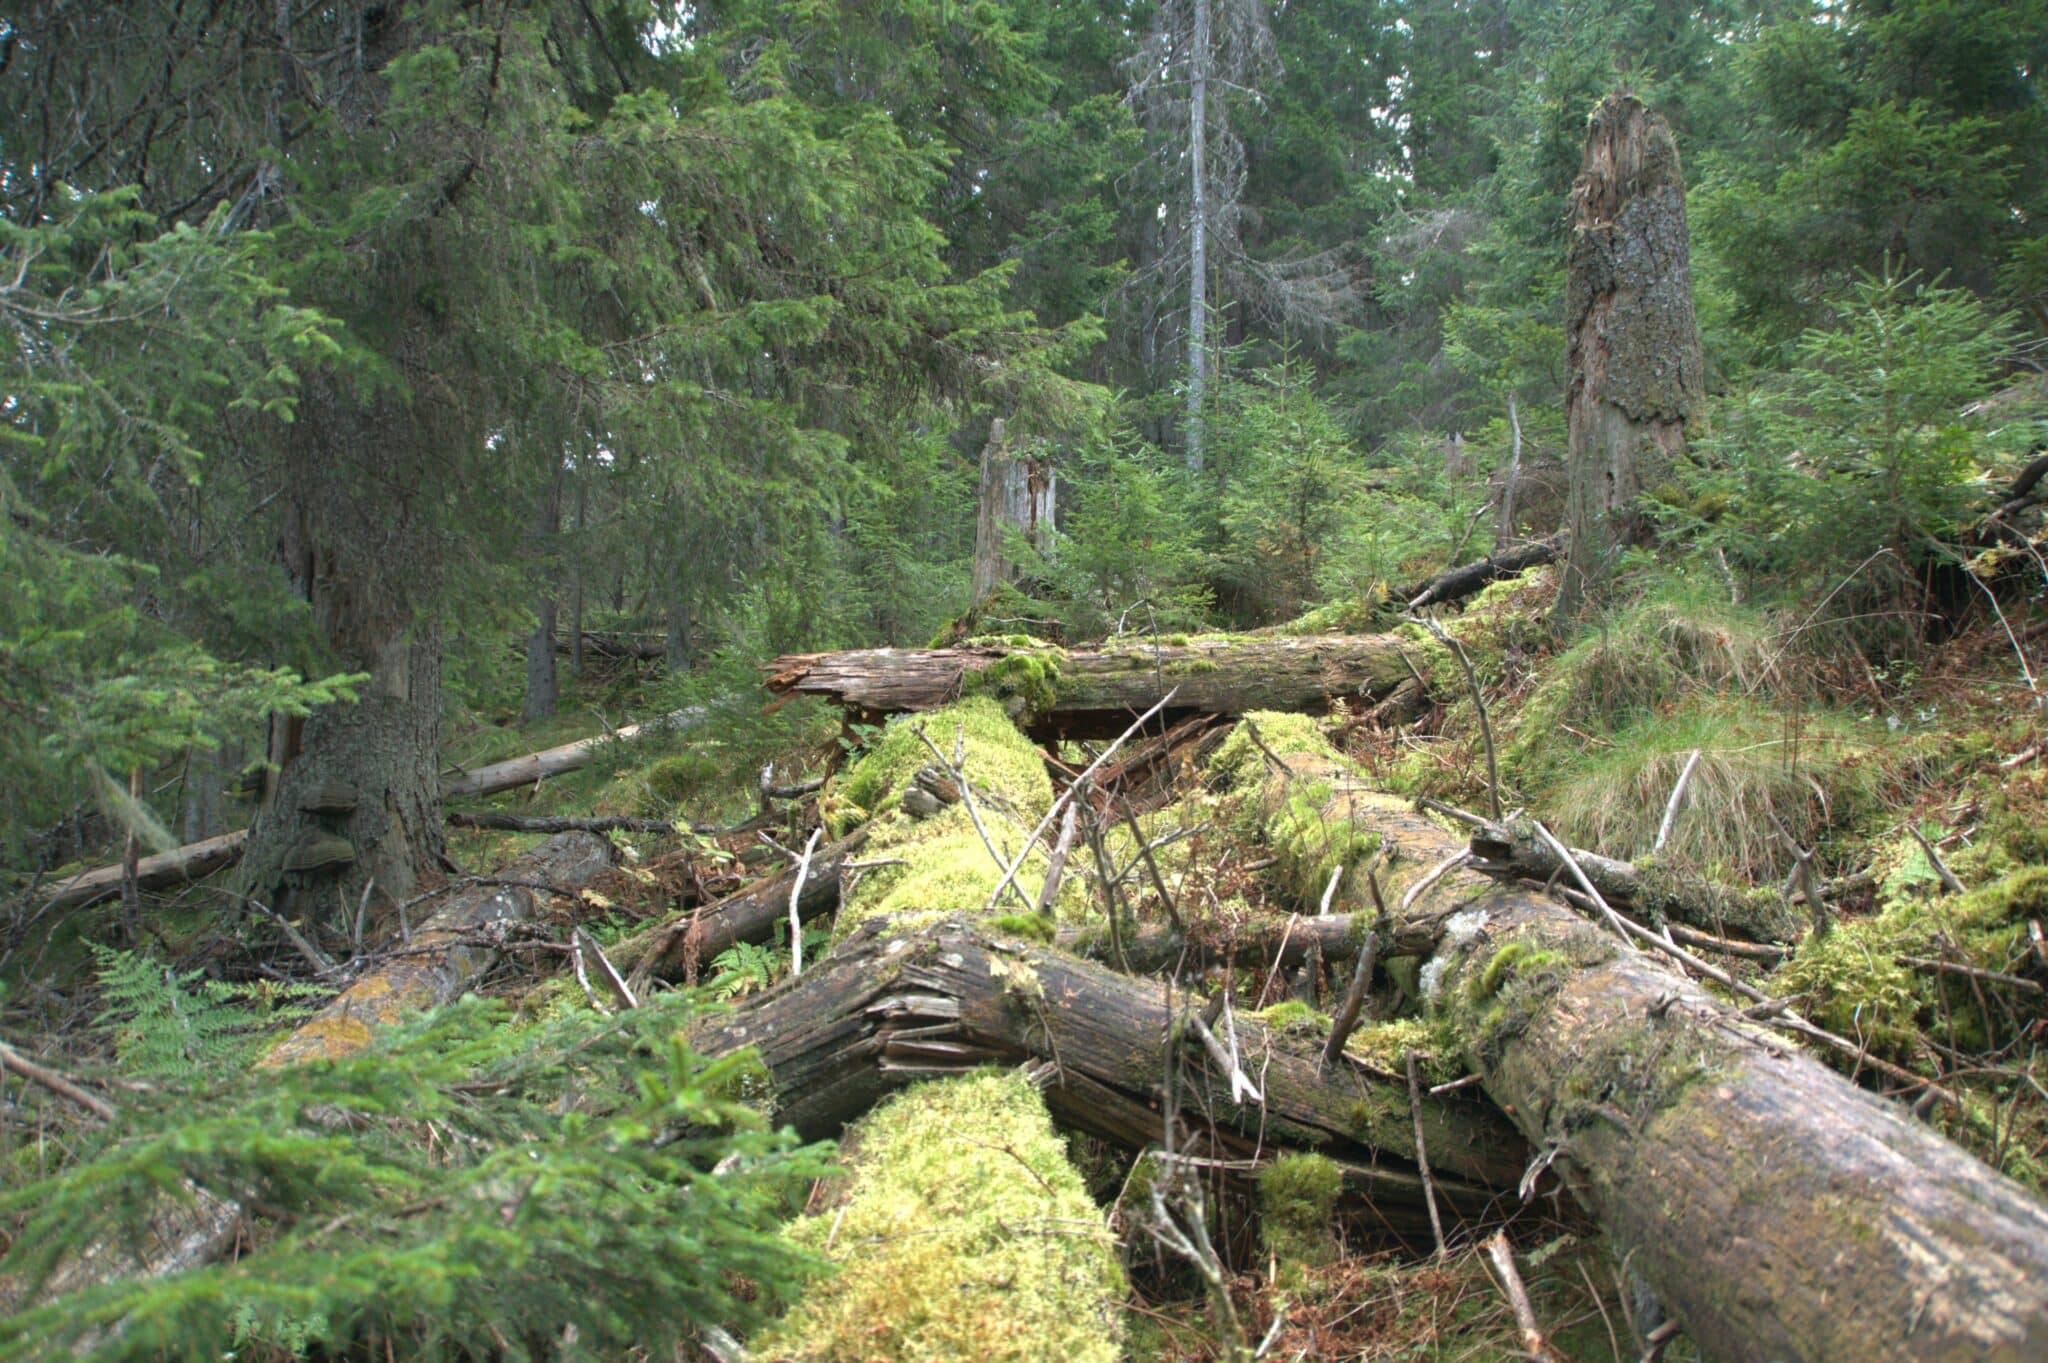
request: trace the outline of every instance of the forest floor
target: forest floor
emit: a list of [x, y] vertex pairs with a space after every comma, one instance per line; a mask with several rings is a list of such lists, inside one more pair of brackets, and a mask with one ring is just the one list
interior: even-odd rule
[[[1702, 585], [1667, 581], [1570, 648], [1558, 647], [1545, 617], [1555, 584], [1542, 568], [1442, 615], [1478, 680], [1476, 696], [1452, 650], [1415, 624], [1398, 629], [1429, 694], [1405, 713], [1374, 716], [1339, 703], [1324, 725], [1346, 754], [1384, 790], [1454, 808], [1529, 810], [1571, 844], [1669, 872], [1773, 890], [1781, 933], [1722, 962], [1881, 1060], [1960, 1094], [1927, 1118], [1993, 1167], [2038, 1190], [2048, 1181], [2048, 1093], [2038, 1066], [2048, 965], [2048, 731], [2004, 632], [1990, 624], [1874, 669], [1848, 634], [1735, 606]], [[609, 747], [585, 769], [472, 805], [525, 814], [629, 814], [677, 821], [671, 833], [612, 833], [624, 866], [554, 914], [609, 949], [784, 864], [835, 793], [771, 801], [761, 787], [833, 772], [879, 736], [808, 699], [763, 717], [759, 695], [737, 695], [697, 729]], [[1243, 1322], [1271, 1359], [1480, 1359], [1523, 1356], [1521, 1329], [1475, 1226], [1452, 1225], [1447, 1256], [1375, 1228], [1364, 1208], [1342, 1219], [1340, 1251], [1286, 1264], [1261, 1248], [1258, 1204], [1223, 1197], [1215, 1212]], [[1566, 1358], [1636, 1360], [1655, 1314], [1593, 1228], [1568, 1202], [1538, 1200], [1514, 1225], [1519, 1266], [1537, 1322]], [[1126, 1239], [1129, 1358], [1195, 1360], [1222, 1356], [1199, 1283], [1147, 1243], [1118, 1206], [1134, 1172], [1128, 1157], [1077, 1134], [1068, 1151]], [[521, 727], [503, 713], [466, 714], [453, 725], [446, 764], [470, 767], [611, 728], [672, 701], [652, 666], [605, 660], [574, 680], [555, 719]], [[15, 937], [8, 1004], [86, 1057], [95, 1045], [89, 944], [118, 926], [118, 908], [105, 905]], [[1208, 895], [1211, 931], [1246, 933], [1305, 908], [1297, 891], [1256, 872], [1262, 851], [1222, 827], [1185, 838], [1161, 861], [1189, 901]], [[278, 944], [202, 884], [152, 905], [149, 931], [169, 960], [235, 979], [278, 957]], [[785, 944], [735, 947], [700, 965], [698, 979], [719, 999], [741, 999], [772, 984], [789, 966]], [[574, 988], [544, 956], [498, 972], [486, 985], [528, 1016], [580, 1005]], [[540, 842], [539, 835], [452, 828], [448, 852], [458, 867], [485, 872]], [[1205, 794], [1185, 781], [1154, 791], [1145, 823], [1197, 818]], [[1327, 1027], [1340, 979], [1301, 979], [1304, 1025]], [[1220, 980], [1248, 1011], [1283, 1002], [1255, 971]], [[1828, 925], [1782, 904], [1808, 883], [1822, 885]], [[1826, 1060], [1882, 1091], [1898, 1087], [1851, 1056]], [[3, 1155], [19, 1167], [35, 1139], [10, 1120]], [[1047, 753], [1055, 768], [1087, 760], [1078, 746]], [[1134, 895], [1140, 925], [1161, 906]], [[401, 931], [399, 923], [370, 922], [367, 936]], [[1663, 1357], [1690, 1357], [1681, 1339]], [[1794, 872], [1810, 856], [1813, 882]]]

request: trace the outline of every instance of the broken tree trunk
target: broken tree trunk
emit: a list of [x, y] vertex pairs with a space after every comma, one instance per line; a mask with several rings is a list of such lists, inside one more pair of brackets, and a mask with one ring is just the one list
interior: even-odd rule
[[607, 840], [585, 831], [558, 834], [508, 865], [496, 876], [452, 882], [435, 897], [439, 904], [393, 948], [385, 964], [358, 979], [276, 1047], [260, 1063], [269, 1067], [340, 1057], [368, 1045], [372, 1031], [411, 1013], [446, 1004], [463, 995], [497, 959], [505, 925], [533, 918], [550, 890], [572, 895], [614, 865], [617, 854]]
[[1563, 531], [1514, 549], [1501, 549], [1486, 558], [1450, 569], [1425, 581], [1403, 589], [1395, 594], [1409, 612], [1456, 601], [1476, 593], [1493, 582], [1556, 560], [1567, 539]]
[[1457, 863], [1465, 845], [1402, 803], [1371, 792], [1304, 720], [1261, 716], [1265, 744], [1289, 767], [1282, 772], [1252, 743], [1232, 741], [1212, 766], [1263, 803], [1269, 840], [1284, 862], [1348, 867], [1347, 906], [1357, 909], [1368, 864], [1404, 935], [1426, 928], [1433, 942], [1418, 978], [1431, 1010], [1452, 1025], [1490, 1096], [1553, 1166], [1708, 1357], [1733, 1363], [1770, 1360], [2022, 1360], [2048, 1356], [2048, 1207], [1886, 1101], [1864, 1092], [1710, 996], [1685, 976], [1545, 898], [1493, 884]]
[[488, 765], [443, 774], [443, 798], [482, 796], [533, 784], [543, 779], [576, 770], [588, 764], [605, 742], [628, 741], [644, 733], [687, 728], [703, 718], [704, 707], [693, 705], [653, 720]]
[[1601, 593], [1620, 548], [1640, 541], [1647, 528], [1638, 498], [1662, 479], [1704, 408], [1704, 364], [1693, 304], [1682, 176], [1676, 143], [1664, 120], [1629, 95], [1610, 95], [1589, 121], [1582, 171], [1572, 189], [1567, 311], [1568, 381], [1567, 525], [1569, 541], [1556, 618], [1569, 621]]
[[1011, 559], [1006, 542], [1007, 536], [1018, 535], [1035, 548], [1044, 549], [1051, 539], [1055, 523], [1056, 476], [1049, 460], [1017, 457], [1010, 448], [1002, 418], [996, 418], [981, 457], [977, 529], [972, 571], [972, 598], [978, 608], [996, 587], [1016, 580], [1018, 566]]
[[[247, 838], [247, 830], [236, 830], [143, 858], [136, 863], [136, 884], [142, 890], [159, 890], [197, 880], [235, 863]], [[43, 901], [44, 910], [84, 907], [120, 893], [124, 867], [118, 863], [82, 872], [61, 882]]]
[[[505, 923], [534, 916], [540, 897], [531, 884], [548, 884], [570, 894], [613, 865], [613, 849], [602, 839], [583, 832], [558, 836], [508, 865], [492, 880], [529, 882], [521, 885], [458, 882], [450, 886], [439, 905], [382, 966], [360, 978], [273, 1049], [259, 1064], [271, 1067], [339, 1057], [363, 1049], [373, 1031], [410, 1013], [448, 1003], [467, 991], [497, 957], [491, 937]], [[164, 1276], [209, 1264], [231, 1249], [240, 1232], [243, 1209], [236, 1200], [187, 1180], [180, 1196], [163, 1193], [141, 1218], [145, 1234], [130, 1242], [103, 1242], [58, 1265], [39, 1290], [46, 1301], [120, 1278]]]
[[986, 692], [1003, 698], [1030, 731], [1075, 735], [1114, 735], [1171, 689], [1175, 690], [1171, 719], [1197, 713], [1232, 714], [1263, 708], [1320, 711], [1334, 698], [1381, 697], [1413, 675], [1393, 637], [1324, 635], [1287, 638], [1225, 637], [1154, 643], [1139, 638], [1092, 650], [964, 648], [928, 650], [881, 649], [785, 656], [769, 665], [768, 689], [784, 696], [819, 695], [870, 714], [933, 709], [964, 693]]

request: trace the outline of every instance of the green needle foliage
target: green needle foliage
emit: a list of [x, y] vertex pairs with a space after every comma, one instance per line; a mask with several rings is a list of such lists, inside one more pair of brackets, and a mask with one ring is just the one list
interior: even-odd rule
[[[0, 1198], [0, 1215], [28, 1217], [0, 1271], [26, 1286], [32, 1306], [0, 1322], [0, 1357], [218, 1361], [232, 1341], [239, 1356], [462, 1360], [614, 1357], [637, 1345], [665, 1358], [701, 1323], [744, 1331], [790, 1300], [812, 1265], [774, 1231], [805, 1182], [822, 1171], [824, 1151], [772, 1130], [740, 1097], [759, 1070], [747, 1053], [710, 1061], [691, 1053], [680, 1031], [697, 1006], [688, 995], [664, 995], [616, 1019], [581, 1012], [531, 1028], [510, 1027], [503, 1005], [471, 999], [410, 1025], [367, 1054], [336, 1064], [247, 1073], [203, 1093], [130, 1100], [98, 1148], [62, 1172]], [[39, 1301], [47, 1274], [86, 1246], [123, 1241], [192, 1184], [242, 1205], [261, 1252], [163, 1279], [127, 1279]]]

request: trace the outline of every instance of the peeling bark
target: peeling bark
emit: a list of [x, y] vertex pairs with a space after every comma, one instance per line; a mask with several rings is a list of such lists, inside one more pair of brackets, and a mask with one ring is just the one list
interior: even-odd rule
[[1571, 619], [1600, 595], [1620, 548], [1639, 542], [1647, 528], [1636, 500], [1661, 480], [1704, 408], [1704, 365], [1693, 305], [1683, 181], [1675, 140], [1663, 119], [1626, 94], [1604, 99], [1589, 123], [1583, 166], [1572, 192], [1567, 309], [1568, 382], [1567, 525], [1570, 537], [1557, 610], [1558, 620]]

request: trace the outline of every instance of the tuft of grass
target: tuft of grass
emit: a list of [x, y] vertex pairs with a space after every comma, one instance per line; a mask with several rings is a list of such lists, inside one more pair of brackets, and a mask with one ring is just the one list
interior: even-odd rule
[[1620, 858], [1639, 858], [1650, 852], [1671, 793], [1693, 749], [1702, 752], [1662, 856], [1669, 863], [1715, 869], [1745, 880], [1767, 881], [1782, 874], [1788, 858], [1778, 831], [1781, 825], [1805, 847], [1875, 803], [1887, 771], [1889, 753], [1853, 721], [1821, 710], [1784, 710], [1738, 700], [1701, 697], [1621, 726], [1605, 748], [1596, 748], [1532, 793], [1563, 838]]

